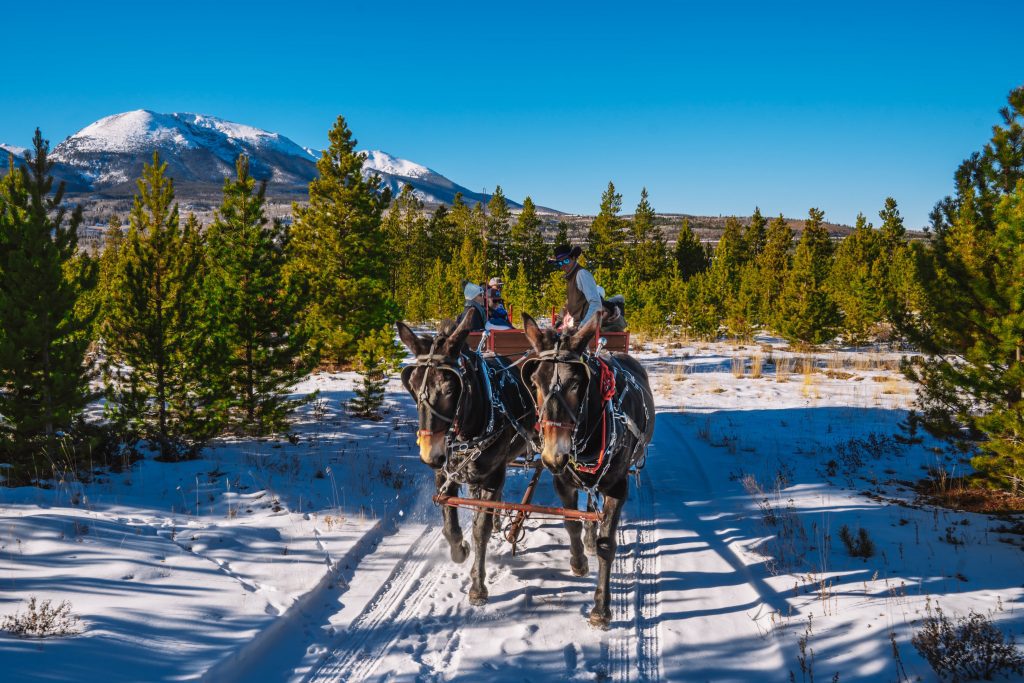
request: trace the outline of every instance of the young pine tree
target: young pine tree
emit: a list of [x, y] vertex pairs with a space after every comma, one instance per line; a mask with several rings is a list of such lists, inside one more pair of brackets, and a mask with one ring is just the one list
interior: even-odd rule
[[746, 253], [749, 259], [755, 259], [761, 254], [765, 247], [767, 239], [766, 227], [768, 223], [767, 219], [761, 214], [759, 207], [756, 207], [750, 222], [746, 227], [743, 238]]
[[509, 260], [511, 272], [516, 273], [521, 265], [526, 284], [538, 295], [546, 273], [546, 252], [540, 219], [537, 213], [535, 204], [529, 196], [523, 200], [523, 207], [511, 231]]
[[878, 262], [882, 255], [880, 237], [863, 215], [859, 214], [853, 232], [840, 242], [836, 250], [828, 281], [828, 292], [836, 303], [842, 316], [841, 330], [848, 343], [861, 344], [867, 341], [874, 329], [884, 316], [883, 296], [876, 275]]
[[827, 278], [830, 270], [832, 249], [829, 234], [823, 224], [824, 213], [818, 209], [812, 208], [797, 247], [777, 309], [778, 316], [776, 325], [780, 333], [790, 341], [805, 344], [820, 344], [832, 338], [839, 322], [839, 312], [827, 289]]
[[309, 302], [305, 312], [305, 324], [309, 327], [314, 345], [332, 362], [343, 364], [354, 355], [360, 338], [396, 320], [398, 308], [387, 288], [393, 254], [389, 253], [386, 236], [381, 227], [382, 214], [390, 202], [390, 191], [375, 174], [364, 177], [362, 171], [365, 155], [355, 151], [356, 142], [343, 117], [339, 116], [329, 135], [330, 144], [317, 163], [318, 177], [309, 184], [309, 203], [305, 206], [294, 204], [293, 211], [295, 218], [290, 237], [288, 276], [292, 283], [308, 292]]
[[486, 236], [487, 268], [489, 273], [500, 274], [507, 270], [510, 264], [510, 229], [511, 213], [501, 187], [497, 186], [488, 203], [485, 232]]
[[12, 165], [0, 183], [0, 415], [4, 416], [0, 425], [6, 445], [14, 455], [43, 455], [52, 463], [58, 454], [59, 434], [70, 427], [91, 396], [84, 359], [95, 306], [85, 310], [78, 303], [96, 285], [96, 263], [85, 254], [77, 254], [77, 230], [83, 219], [80, 207], [72, 211], [69, 221], [63, 202], [64, 184], [60, 183], [54, 192], [48, 143], [36, 129], [32, 150], [23, 166]]
[[669, 269], [667, 248], [661, 231], [655, 222], [656, 214], [649, 201], [647, 190], [643, 187], [640, 200], [635, 210], [629, 233], [629, 242], [627, 248], [627, 259], [641, 282], [648, 282], [666, 275]]
[[360, 340], [356, 357], [356, 366], [362, 382], [355, 391], [355, 395], [348, 403], [349, 408], [355, 415], [366, 419], [379, 420], [389, 374], [396, 370], [404, 354], [395, 342], [390, 326], [370, 333]]
[[621, 268], [625, 254], [625, 221], [619, 216], [622, 206], [622, 195], [616, 191], [614, 183], [610, 182], [602, 195], [599, 212], [589, 229], [586, 256], [588, 267], [592, 270], [603, 268], [615, 273]]
[[929, 355], [907, 368], [910, 377], [920, 383], [918, 398], [925, 425], [932, 433], [957, 439], [971, 438], [979, 454], [971, 461], [987, 484], [1019, 491], [1024, 480], [1024, 286], [1024, 153], [1024, 86], [1010, 92], [1009, 105], [1001, 111], [1002, 123], [994, 127], [992, 139], [982, 150], [962, 163], [955, 174], [956, 194], [941, 201], [932, 214], [934, 234], [931, 251], [919, 254], [917, 285], [923, 296], [917, 310], [903, 312], [897, 319], [898, 326], [909, 339]]
[[693, 231], [688, 219], [684, 219], [672, 253], [678, 268], [679, 276], [685, 281], [697, 274], [704, 271], [709, 265], [707, 252], [699, 238]]
[[288, 388], [311, 369], [316, 360], [314, 354], [304, 354], [309, 339], [300, 326], [300, 318], [305, 302], [298, 291], [289, 288], [284, 278], [288, 230], [281, 222], [269, 222], [264, 213], [266, 182], [258, 184], [250, 174], [248, 157], [241, 155], [236, 162], [236, 178], [225, 180], [222, 202], [207, 233], [205, 296], [209, 301], [217, 335], [226, 345], [222, 381], [227, 391], [228, 425], [238, 433], [261, 435], [287, 430], [287, 415], [298, 403], [288, 398]]
[[767, 230], [765, 246], [756, 259], [761, 290], [760, 297], [760, 320], [770, 323], [778, 320], [778, 308], [790, 267], [793, 232], [785, 218], [781, 214], [770, 222]]
[[173, 180], [165, 176], [167, 165], [154, 154], [152, 164], [145, 164], [129, 219], [129, 231], [119, 251], [115, 274], [103, 305], [105, 313], [102, 329], [111, 364], [130, 367], [128, 376], [107, 385], [116, 419], [138, 428], [159, 449], [162, 459], [177, 459], [186, 443], [196, 448], [216, 430], [208, 385], [203, 381], [203, 368], [210, 359], [207, 355], [219, 345], [204, 338], [211, 330], [202, 318], [199, 284], [201, 274], [202, 244], [198, 223], [192, 217], [182, 225], [174, 198]]

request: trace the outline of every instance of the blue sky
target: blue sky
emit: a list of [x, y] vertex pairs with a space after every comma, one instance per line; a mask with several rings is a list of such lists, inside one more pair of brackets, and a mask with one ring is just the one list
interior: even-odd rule
[[644, 185], [658, 211], [703, 214], [749, 214], [756, 204], [766, 213], [802, 217], [812, 205], [824, 209], [830, 220], [851, 223], [859, 210], [875, 220], [886, 196], [895, 196], [910, 227], [924, 226], [933, 203], [952, 190], [951, 175], [960, 161], [987, 141], [1009, 89], [1024, 84], [1024, 2], [623, 2], [409, 3], [401, 2], [50, 2], [42, 17], [31, 3], [9, 3], [1, 10], [5, 59], [0, 78], [0, 142], [26, 145], [37, 124], [54, 143], [104, 115], [138, 108], [205, 113], [283, 133], [302, 145], [321, 147], [336, 115], [345, 115], [361, 144], [422, 163], [475, 190], [502, 185], [507, 195], [572, 212], [593, 213], [609, 179], [624, 193], [624, 208], [631, 212]]

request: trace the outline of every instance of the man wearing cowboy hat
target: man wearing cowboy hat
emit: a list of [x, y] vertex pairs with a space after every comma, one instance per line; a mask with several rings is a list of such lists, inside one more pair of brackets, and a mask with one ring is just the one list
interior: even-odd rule
[[[557, 266], [563, 271], [567, 285], [567, 299], [559, 317], [558, 327], [580, 327], [593, 315], [605, 308], [603, 293], [590, 272], [580, 266], [578, 259], [582, 252], [581, 247], [564, 244], [555, 245], [552, 258], [547, 259], [549, 263]], [[624, 331], [625, 322], [620, 309], [616, 308], [603, 322], [602, 331]]]

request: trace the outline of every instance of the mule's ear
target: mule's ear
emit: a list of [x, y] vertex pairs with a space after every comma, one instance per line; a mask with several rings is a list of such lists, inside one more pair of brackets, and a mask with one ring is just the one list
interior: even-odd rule
[[522, 314], [524, 331], [527, 339], [533, 348], [535, 352], [540, 353], [543, 349], [543, 332], [532, 317], [525, 313]]
[[406, 325], [399, 320], [396, 324], [398, 332], [399, 338], [412, 353], [414, 355], [422, 355], [424, 344], [414, 332]]
[[453, 357], [459, 353], [470, 331], [473, 324], [473, 315], [466, 315], [463, 319], [448, 336], [444, 348], [444, 354], [449, 357]]
[[570, 347], [575, 353], [579, 354], [584, 352], [592, 338], [599, 333], [604, 315], [604, 310], [599, 310], [572, 336], [570, 343]]

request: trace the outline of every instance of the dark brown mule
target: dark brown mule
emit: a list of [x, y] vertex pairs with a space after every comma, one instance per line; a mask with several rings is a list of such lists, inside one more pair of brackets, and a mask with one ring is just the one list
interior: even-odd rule
[[[647, 373], [637, 361], [626, 354], [590, 354], [587, 346], [599, 329], [600, 316], [596, 315], [580, 329], [563, 334], [540, 329], [532, 318], [524, 315], [524, 330], [537, 356], [524, 362], [522, 374], [535, 395], [542, 438], [542, 462], [554, 475], [556, 491], [566, 507], [576, 508], [579, 490], [603, 496], [603, 519], [597, 532], [596, 549], [599, 562], [599, 572], [594, 605], [589, 620], [594, 627], [608, 628], [611, 617], [609, 602], [610, 573], [617, 547], [616, 534], [622, 508], [627, 496], [630, 469], [641, 462], [653, 434], [655, 410]], [[582, 524], [578, 521], [565, 521], [570, 540], [571, 568], [576, 575], [587, 574], [588, 564], [581, 538]]]
[[[416, 363], [403, 368], [402, 383], [418, 404], [418, 440], [421, 460], [435, 470], [435, 484], [439, 494], [457, 496], [461, 484], [468, 484], [471, 497], [487, 500], [500, 500], [508, 463], [531, 451], [536, 417], [529, 394], [516, 367], [500, 357], [484, 357], [467, 348], [465, 342], [473, 319], [468, 315], [460, 326], [446, 325], [434, 336], [419, 336], [401, 322], [397, 323], [400, 338], [416, 358]], [[493, 529], [494, 514], [487, 511], [476, 511], [473, 520], [474, 561], [471, 572], [470, 603], [483, 605], [489, 597], [485, 582], [486, 547]], [[449, 544], [452, 560], [461, 564], [468, 556], [469, 546], [464, 540], [456, 509], [442, 505], [443, 533]]]

